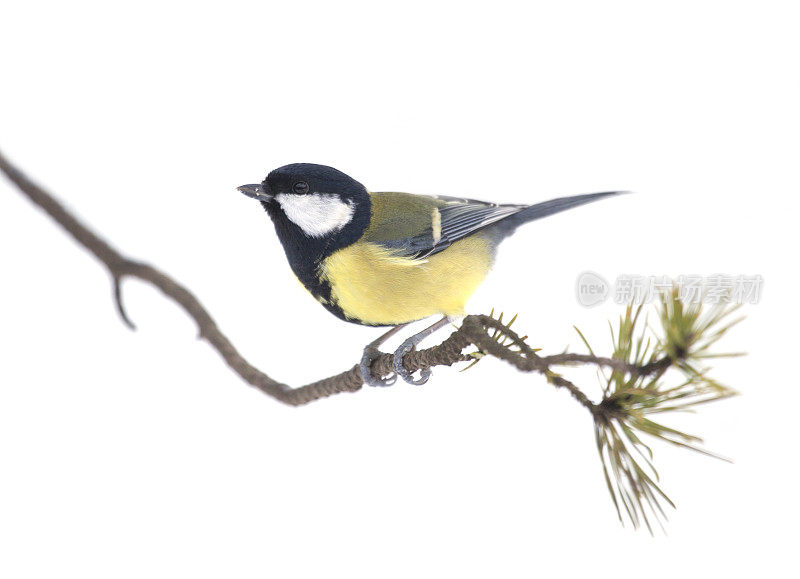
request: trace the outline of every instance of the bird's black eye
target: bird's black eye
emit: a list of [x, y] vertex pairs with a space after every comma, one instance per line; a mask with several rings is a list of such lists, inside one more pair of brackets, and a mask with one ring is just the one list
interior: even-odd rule
[[293, 192], [297, 194], [304, 194], [309, 191], [309, 187], [308, 183], [303, 181], [298, 181], [293, 186]]

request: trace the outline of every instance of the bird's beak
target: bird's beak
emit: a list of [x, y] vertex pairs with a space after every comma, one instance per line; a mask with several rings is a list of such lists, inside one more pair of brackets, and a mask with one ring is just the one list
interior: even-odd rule
[[236, 189], [249, 197], [262, 201], [267, 202], [272, 200], [273, 196], [266, 192], [262, 184], [249, 184], [247, 185], [240, 186]]

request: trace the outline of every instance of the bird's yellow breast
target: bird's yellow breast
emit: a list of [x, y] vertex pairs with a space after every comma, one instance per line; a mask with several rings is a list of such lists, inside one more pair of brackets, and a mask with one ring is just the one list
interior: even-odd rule
[[492, 251], [488, 240], [476, 235], [457, 241], [445, 250], [424, 259], [414, 259], [394, 256], [391, 250], [377, 244], [361, 241], [333, 253], [322, 262], [319, 276], [331, 286], [331, 299], [349, 318], [373, 325], [396, 325], [436, 315], [463, 316], [466, 302], [486, 276], [492, 264]]

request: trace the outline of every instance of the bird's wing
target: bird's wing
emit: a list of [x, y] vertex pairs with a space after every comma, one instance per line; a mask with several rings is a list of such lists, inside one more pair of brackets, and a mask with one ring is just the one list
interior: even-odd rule
[[[391, 249], [394, 255], [415, 259], [424, 259], [445, 249], [455, 242], [524, 209], [528, 205], [501, 205], [474, 200], [449, 197], [418, 196], [393, 193], [373, 193], [373, 208], [373, 222], [364, 239]], [[411, 227], [397, 227], [395, 223], [399, 217], [408, 224], [413, 223]]]

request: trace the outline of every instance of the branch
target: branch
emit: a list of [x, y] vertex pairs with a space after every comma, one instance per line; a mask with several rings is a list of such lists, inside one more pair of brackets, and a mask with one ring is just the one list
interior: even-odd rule
[[[121, 289], [123, 280], [128, 277], [135, 278], [155, 286], [184, 309], [196, 322], [200, 337], [205, 340], [219, 353], [230, 368], [249, 384], [282, 402], [292, 405], [302, 405], [337, 393], [358, 391], [363, 385], [357, 365], [339, 374], [296, 388], [277, 381], [251, 364], [241, 355], [200, 302], [188, 289], [155, 267], [134, 260], [124, 255], [83, 224], [49, 193], [32, 181], [0, 153], [0, 168], [28, 199], [41, 208], [82, 246], [91, 252], [107, 269], [111, 277], [114, 298], [117, 310], [124, 323], [131, 328], [136, 329], [124, 308]], [[499, 328], [493, 319], [485, 316], [470, 316], [464, 320], [463, 325], [442, 343], [430, 349], [411, 352], [403, 360], [409, 372], [474, 359], [461, 352], [471, 344], [510, 361], [507, 355], [496, 348], [496, 343], [489, 337], [488, 328]], [[372, 370], [375, 375], [384, 376], [392, 371], [392, 355], [384, 354], [373, 363]], [[587, 408], [593, 405], [576, 387], [563, 383]], [[543, 372], [543, 364], [517, 364], [521, 370]], [[598, 359], [594, 363], [616, 365], [614, 361]], [[587, 361], [586, 359], [564, 358], [564, 362]]]
[[[541, 373], [551, 385], [567, 390], [593, 416], [596, 441], [604, 469], [605, 479], [621, 521], [624, 513], [635, 527], [643, 523], [651, 530], [648, 516], [664, 517], [660, 501], [673, 504], [658, 486], [656, 472], [651, 463], [652, 453], [638, 435], [643, 433], [669, 443], [710, 454], [699, 446], [701, 439], [655, 422], [652, 417], [658, 413], [690, 409], [700, 404], [729, 397], [736, 392], [710, 378], [701, 363], [720, 354], [709, 354], [709, 348], [740, 320], [729, 321], [729, 316], [738, 306], [716, 305], [706, 312], [699, 303], [687, 304], [681, 298], [676, 286], [669, 295], [661, 295], [659, 316], [662, 334], [653, 338], [637, 324], [641, 310], [628, 306], [616, 333], [612, 330], [614, 349], [612, 357], [598, 357], [578, 330], [590, 354], [564, 353], [542, 357], [510, 328], [515, 319], [504, 325], [501, 316], [472, 315], [465, 318], [460, 328], [437, 346], [405, 355], [404, 364], [409, 372], [467, 361], [475, 362], [485, 354], [508, 362], [521, 371]], [[125, 324], [135, 329], [123, 306], [121, 286], [123, 280], [132, 277], [155, 286], [184, 309], [196, 321], [200, 337], [208, 342], [243, 380], [277, 400], [296, 406], [338, 393], [358, 391], [363, 386], [358, 364], [339, 374], [296, 388], [278, 382], [249, 363], [225, 336], [205, 308], [190, 291], [157, 268], [126, 257], [70, 214], [56, 199], [24, 175], [0, 153], [0, 169], [29, 198], [95, 256], [110, 273], [116, 309]], [[604, 383], [602, 400], [596, 404], [574, 384], [553, 370], [555, 366], [596, 365]], [[374, 361], [370, 370], [377, 378], [392, 373], [392, 356], [384, 353]], [[672, 367], [684, 376], [678, 385], [666, 385], [661, 379]], [[465, 354], [469, 346], [475, 346], [479, 351]]]

